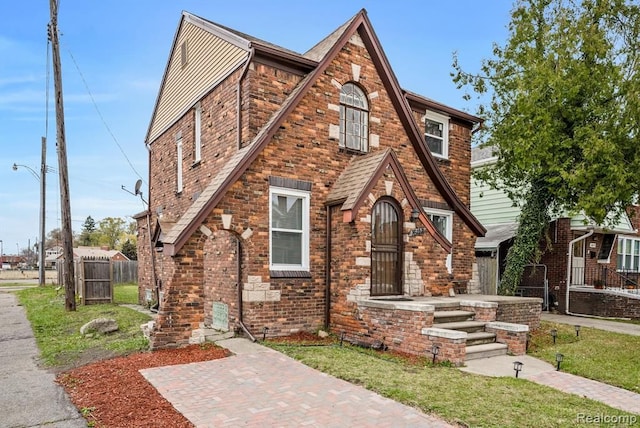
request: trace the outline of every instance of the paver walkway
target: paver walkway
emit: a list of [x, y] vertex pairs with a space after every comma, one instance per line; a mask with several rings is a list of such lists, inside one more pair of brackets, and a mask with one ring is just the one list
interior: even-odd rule
[[[251, 349], [227, 358], [205, 362], [141, 370], [143, 375], [177, 410], [198, 427], [273, 427], [343, 427], [348, 426], [369, 427], [451, 427], [446, 422], [347, 382], [317, 371], [273, 350], [251, 343]], [[248, 343], [246, 339], [231, 339], [227, 342], [238, 340]]]
[[531, 381], [552, 387], [565, 392], [584, 396], [591, 399], [602, 402], [612, 407], [632, 413], [640, 414], [640, 395], [627, 390], [567, 373], [556, 371], [548, 371], [526, 377]]

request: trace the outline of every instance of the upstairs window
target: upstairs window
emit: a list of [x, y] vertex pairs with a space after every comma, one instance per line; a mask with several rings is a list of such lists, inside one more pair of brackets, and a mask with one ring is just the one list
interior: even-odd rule
[[201, 127], [202, 117], [202, 108], [200, 102], [198, 102], [195, 107], [195, 115], [194, 122], [195, 120], [194, 129], [194, 163], [197, 163], [201, 161], [201, 135], [202, 131]]
[[426, 112], [425, 119], [425, 138], [427, 146], [430, 151], [434, 156], [445, 159], [448, 158], [448, 149], [449, 143], [448, 139], [449, 117], [431, 112]]
[[342, 86], [340, 94], [340, 138], [339, 143], [340, 147], [361, 152], [368, 152], [368, 104], [366, 96], [362, 90], [356, 85], [352, 83], [348, 83]]
[[183, 189], [183, 150], [182, 133], [178, 132], [176, 136], [176, 166], [177, 164], [176, 174], [177, 178], [176, 183], [176, 192], [181, 193]]

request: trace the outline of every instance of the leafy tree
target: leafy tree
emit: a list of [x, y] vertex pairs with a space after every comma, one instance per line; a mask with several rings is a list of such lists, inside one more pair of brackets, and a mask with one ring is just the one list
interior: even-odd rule
[[62, 246], [63, 241], [62, 236], [62, 232], [60, 228], [55, 228], [48, 232], [45, 242], [45, 248], [52, 248], [58, 246]]
[[96, 225], [94, 219], [90, 216], [88, 216], [85, 221], [83, 225], [82, 230], [78, 239], [78, 245], [87, 246], [93, 246], [97, 245], [99, 238], [97, 232]]
[[463, 72], [454, 56], [454, 81], [461, 87], [465, 86], [477, 94], [480, 102], [479, 114], [488, 118], [481, 144], [493, 146], [498, 159], [496, 163], [479, 171], [477, 176], [496, 188], [506, 191], [522, 208], [517, 235], [507, 257], [507, 266], [500, 287], [501, 294], [512, 294], [518, 285], [525, 265], [539, 258], [539, 245], [551, 215], [582, 212], [599, 224], [610, 224], [616, 221], [627, 206], [633, 202], [640, 187], [640, 119], [640, 6], [632, 0], [517, 0], [511, 13], [510, 32], [505, 46], [494, 46], [494, 57], [483, 61], [480, 76]]
[[137, 260], [137, 248], [136, 244], [129, 239], [127, 239], [122, 245], [121, 249], [120, 251], [127, 257], [131, 260]]
[[117, 248], [120, 243], [125, 232], [125, 221], [121, 218], [106, 217], [99, 222], [98, 231], [100, 237], [99, 240], [100, 244], [106, 245], [111, 249]]

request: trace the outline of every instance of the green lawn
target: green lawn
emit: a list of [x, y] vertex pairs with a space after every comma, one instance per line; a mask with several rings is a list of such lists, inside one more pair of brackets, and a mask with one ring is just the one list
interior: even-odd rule
[[[382, 354], [366, 351], [350, 346], [292, 346], [270, 343], [272, 347], [314, 368], [359, 385], [399, 402], [418, 408], [426, 413], [434, 414], [454, 424], [477, 427], [568, 427], [577, 425], [579, 414], [590, 415], [631, 415], [595, 401], [566, 393], [522, 379], [508, 378], [494, 378], [466, 373], [454, 368], [442, 366], [431, 366], [427, 359], [421, 364], [414, 364]], [[615, 426], [630, 426], [623, 423]]]
[[[573, 325], [557, 324], [549, 322], [542, 322], [540, 328], [532, 337], [529, 354], [556, 365], [555, 360], [556, 352], [565, 355], [561, 367], [563, 371], [623, 388], [640, 394], [640, 336], [633, 336], [584, 327], [580, 331], [578, 338]], [[550, 331], [557, 328], [557, 337], [555, 346]]]
[[[148, 344], [140, 329], [140, 325], [150, 320], [149, 316], [134, 310], [119, 306], [118, 303], [137, 303], [137, 288], [134, 284], [117, 285], [114, 290], [114, 304], [78, 305], [76, 312], [66, 312], [64, 308], [64, 289], [57, 290], [52, 286], [31, 288], [16, 292], [20, 302], [24, 306], [33, 329], [43, 362], [47, 367], [66, 368], [101, 358], [124, 354], [147, 349]], [[118, 322], [119, 330], [111, 334], [88, 338], [80, 335], [79, 330], [81, 326], [93, 319], [101, 317], [114, 318]]]

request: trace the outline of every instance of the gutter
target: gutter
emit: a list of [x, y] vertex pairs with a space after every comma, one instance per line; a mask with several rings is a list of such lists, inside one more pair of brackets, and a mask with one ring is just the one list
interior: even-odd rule
[[241, 105], [242, 99], [242, 84], [248, 72], [249, 67], [255, 55], [255, 48], [250, 44], [249, 53], [246, 63], [243, 68], [241, 75], [238, 82], [237, 91], [237, 146], [238, 150], [242, 148], [242, 109]]

